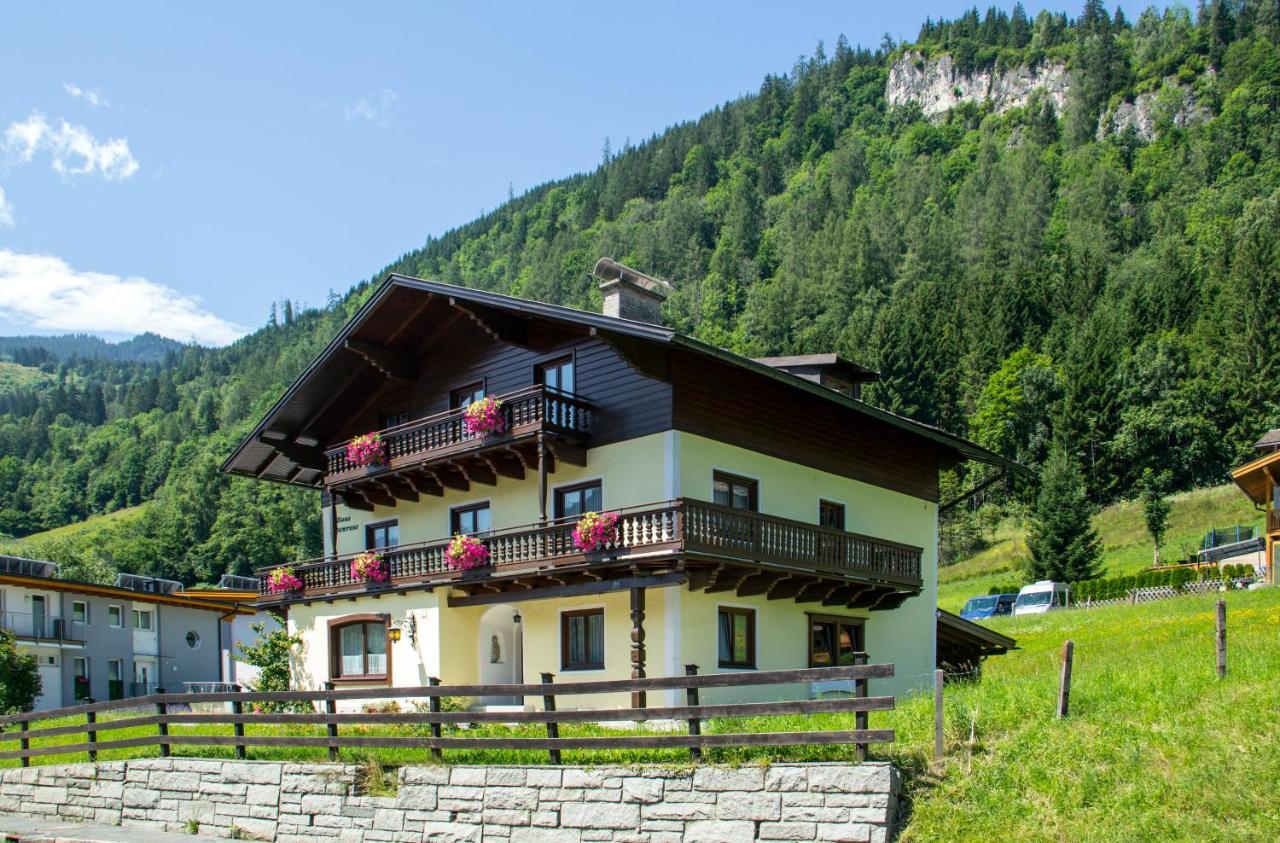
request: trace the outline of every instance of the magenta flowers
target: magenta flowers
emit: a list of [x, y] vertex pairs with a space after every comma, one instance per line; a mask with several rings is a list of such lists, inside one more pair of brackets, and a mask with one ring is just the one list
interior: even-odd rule
[[381, 554], [374, 551], [367, 551], [359, 554], [352, 559], [350, 570], [353, 579], [375, 582], [385, 582], [390, 578], [385, 561]]
[[594, 551], [603, 546], [617, 541], [619, 516], [615, 513], [606, 512], [602, 513], [588, 512], [579, 520], [572, 534], [573, 543], [581, 552], [588, 553]]
[[488, 548], [477, 538], [460, 534], [454, 536], [445, 552], [446, 560], [451, 567], [457, 570], [469, 570], [481, 567], [488, 563], [490, 555]]
[[468, 434], [479, 434], [483, 435], [501, 433], [506, 432], [506, 418], [502, 411], [502, 400], [487, 396], [469, 404], [464, 412], [464, 420], [466, 428]]
[[272, 570], [268, 577], [267, 583], [269, 592], [275, 594], [298, 591], [302, 589], [304, 585], [303, 581], [296, 575], [292, 567], [281, 567]]
[[377, 432], [354, 437], [347, 445], [346, 450], [347, 461], [351, 464], [358, 467], [364, 467], [382, 464], [385, 460], [385, 445]]

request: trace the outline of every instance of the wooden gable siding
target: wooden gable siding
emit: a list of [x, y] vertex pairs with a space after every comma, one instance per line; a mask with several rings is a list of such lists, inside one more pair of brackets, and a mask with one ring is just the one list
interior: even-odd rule
[[674, 428], [931, 501], [938, 501], [939, 454], [930, 443], [903, 430], [729, 364], [687, 353], [671, 354]]
[[536, 366], [572, 354], [575, 358], [576, 393], [593, 405], [595, 411], [591, 445], [607, 444], [671, 428], [671, 389], [668, 383], [641, 375], [609, 344], [596, 338], [576, 339], [555, 338], [550, 344], [532, 343], [537, 351], [493, 339], [466, 322], [458, 322], [423, 347], [418, 356], [422, 375], [411, 384], [388, 381], [375, 395], [363, 402], [363, 407], [337, 427], [331, 437], [331, 444], [379, 427], [379, 414], [406, 413], [411, 420], [449, 410], [451, 391], [482, 380], [489, 394], [499, 395], [534, 385]]

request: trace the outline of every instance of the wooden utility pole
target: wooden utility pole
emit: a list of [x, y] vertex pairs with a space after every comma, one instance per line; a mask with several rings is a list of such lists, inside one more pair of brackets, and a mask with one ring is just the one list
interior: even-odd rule
[[934, 759], [940, 761], [944, 755], [944, 724], [943, 691], [945, 675], [943, 670], [939, 669], [934, 674], [935, 733], [934, 738]]
[[1061, 719], [1068, 716], [1074, 644], [1069, 638], [1063, 645], [1062, 662], [1056, 718]]
[[1220, 598], [1217, 602], [1216, 615], [1216, 642], [1217, 674], [1219, 679], [1225, 678], [1227, 670], [1226, 651], [1226, 601]]

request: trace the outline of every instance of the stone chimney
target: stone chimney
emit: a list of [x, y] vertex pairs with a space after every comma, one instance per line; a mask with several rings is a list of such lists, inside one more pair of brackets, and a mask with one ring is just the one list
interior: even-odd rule
[[603, 315], [654, 324], [661, 324], [661, 305], [674, 289], [668, 283], [625, 266], [609, 258], [601, 258], [594, 267], [593, 274], [599, 281], [599, 288], [603, 297]]

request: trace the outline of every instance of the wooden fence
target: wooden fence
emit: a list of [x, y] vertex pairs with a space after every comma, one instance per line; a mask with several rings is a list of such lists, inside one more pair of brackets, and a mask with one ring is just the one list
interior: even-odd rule
[[[894, 676], [893, 664], [867, 664], [861, 653], [853, 666], [751, 672], [698, 674], [696, 665], [686, 666], [686, 676], [554, 683], [552, 674], [543, 674], [539, 684], [445, 685], [434, 679], [426, 686], [285, 692], [158, 693], [144, 697], [0, 717], [0, 746], [17, 741], [20, 748], [0, 750], [0, 759], [19, 759], [25, 768], [33, 757], [85, 753], [92, 762], [105, 750], [158, 746], [163, 757], [175, 746], [233, 746], [237, 758], [246, 758], [246, 747], [324, 747], [335, 762], [341, 748], [417, 748], [429, 751], [438, 762], [447, 749], [531, 750], [548, 752], [552, 763], [560, 763], [561, 750], [687, 748], [695, 760], [705, 747], [761, 745], [782, 746], [846, 744], [855, 746], [858, 760], [865, 760], [868, 743], [893, 742], [893, 729], [868, 729], [868, 712], [894, 709], [893, 696], [868, 696], [867, 679]], [[699, 693], [702, 689], [792, 685], [836, 681], [850, 681], [854, 694], [848, 697], [743, 703], [700, 704]], [[702, 723], [709, 718], [747, 718], [821, 714], [854, 713], [854, 730], [838, 730], [703, 734]], [[685, 691], [686, 705], [631, 708], [557, 710], [559, 698], [588, 694], [670, 691]], [[687, 733], [575, 737], [559, 737], [560, 724], [655, 720], [686, 721]], [[440, 711], [442, 697], [510, 696], [541, 699], [542, 711]], [[443, 725], [476, 724], [545, 724], [546, 738], [443, 736]], [[426, 699], [427, 710], [407, 712], [337, 712], [338, 702], [374, 703], [390, 699]], [[341, 734], [341, 726], [429, 726], [428, 733], [410, 736]], [[324, 725], [325, 736], [245, 734], [245, 726], [287, 725]], [[245, 710], [259, 703], [307, 704], [324, 710], [304, 713], [262, 713]], [[232, 734], [170, 734], [170, 726], [231, 726]], [[100, 741], [102, 733], [131, 728], [154, 728], [156, 734]], [[199, 712], [179, 709], [205, 703], [229, 703], [230, 711]], [[152, 708], [151, 713], [99, 720], [101, 712]], [[32, 728], [33, 722], [82, 717], [82, 723]], [[54, 744], [43, 743], [47, 738], [84, 735], [84, 740]], [[43, 745], [31, 747], [33, 739], [41, 739]]]

